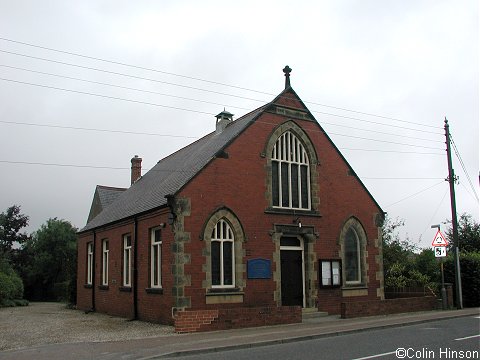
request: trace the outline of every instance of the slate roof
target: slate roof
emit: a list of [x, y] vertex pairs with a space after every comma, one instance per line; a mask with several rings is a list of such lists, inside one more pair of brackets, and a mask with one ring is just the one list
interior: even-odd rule
[[113, 187], [107, 186], [97, 185], [95, 190], [94, 197], [88, 218], [87, 223], [97, 216], [101, 211], [107, 207], [116, 200], [121, 193], [127, 190], [127, 188], [123, 188]]
[[268, 104], [251, 112], [232, 122], [220, 133], [213, 132], [161, 160], [126, 191], [118, 195], [116, 199], [99, 214], [90, 221], [80, 232], [84, 232], [140, 214], [166, 205], [165, 195], [174, 194], [184, 186], [213, 159], [222, 150], [255, 120], [262, 112]]
[[127, 188], [120, 188], [97, 185], [97, 189], [100, 201], [103, 208], [105, 208], [115, 201], [121, 193], [127, 190]]

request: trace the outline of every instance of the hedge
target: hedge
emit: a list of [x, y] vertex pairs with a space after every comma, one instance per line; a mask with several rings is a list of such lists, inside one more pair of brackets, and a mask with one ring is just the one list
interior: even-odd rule
[[[460, 253], [460, 262], [463, 302], [464, 307], [476, 307], [480, 306], [480, 252], [471, 252], [469, 253]], [[455, 284], [454, 258], [451, 254], [446, 260], [444, 266], [445, 282]]]

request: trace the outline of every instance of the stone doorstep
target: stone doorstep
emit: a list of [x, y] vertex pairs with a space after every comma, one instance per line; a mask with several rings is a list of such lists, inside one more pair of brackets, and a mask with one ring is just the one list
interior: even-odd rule
[[329, 315], [328, 312], [322, 312], [317, 310], [319, 309], [315, 308], [302, 308], [302, 320], [307, 319], [311, 319], [325, 317]]

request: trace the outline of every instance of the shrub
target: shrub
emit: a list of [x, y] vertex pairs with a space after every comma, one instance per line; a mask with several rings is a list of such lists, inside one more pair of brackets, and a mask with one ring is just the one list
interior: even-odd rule
[[29, 305], [29, 301], [25, 299], [17, 299], [13, 300], [13, 301], [16, 307], [17, 306], [27, 306]]
[[23, 285], [22, 281], [18, 275], [14, 271], [8, 274], [4, 272], [0, 272], [0, 301], [7, 300], [19, 299], [23, 297]]
[[[466, 253], [460, 253], [460, 265], [461, 273], [463, 306], [467, 307], [476, 307], [480, 306], [480, 253], [476, 252]], [[454, 256], [449, 256], [446, 260], [444, 270], [446, 282], [455, 283]]]

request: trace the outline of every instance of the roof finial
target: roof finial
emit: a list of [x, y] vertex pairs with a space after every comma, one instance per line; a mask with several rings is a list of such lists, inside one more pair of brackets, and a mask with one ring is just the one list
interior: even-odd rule
[[285, 75], [285, 89], [289, 87], [290, 87], [290, 73], [292, 70], [287, 64], [283, 70], [283, 71]]

